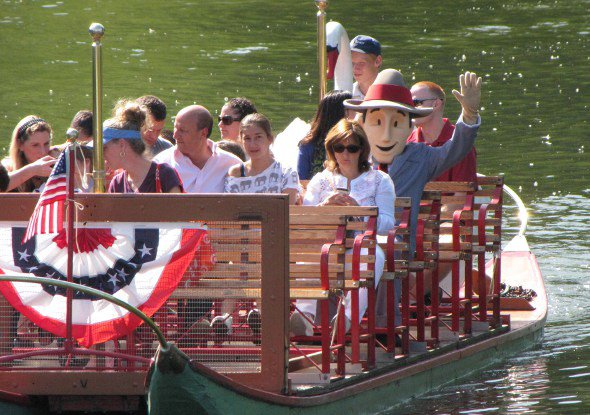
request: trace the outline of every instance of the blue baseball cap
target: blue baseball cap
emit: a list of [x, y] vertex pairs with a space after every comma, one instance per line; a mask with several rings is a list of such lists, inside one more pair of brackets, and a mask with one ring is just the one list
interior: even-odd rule
[[364, 35], [357, 35], [350, 43], [350, 47], [351, 51], [356, 52], [368, 54], [373, 54], [377, 56], [381, 55], [381, 45], [377, 40], [372, 37]]

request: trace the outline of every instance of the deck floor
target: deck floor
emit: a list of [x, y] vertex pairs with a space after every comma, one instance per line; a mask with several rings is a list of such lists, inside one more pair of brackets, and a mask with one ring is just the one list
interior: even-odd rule
[[[395, 353], [389, 353], [380, 347], [376, 347], [376, 364], [375, 371], [396, 364], [403, 364], [404, 359], [424, 355], [426, 359], [428, 354], [435, 350], [452, 347], [453, 344], [457, 344], [462, 340], [447, 330], [448, 334], [445, 334], [444, 326], [441, 330], [441, 338], [438, 349], [427, 349], [425, 344], [420, 345], [415, 342], [411, 342], [410, 352], [409, 356], [404, 356], [400, 347], [396, 347]], [[302, 364], [302, 368], [289, 372], [289, 377], [292, 386], [295, 390], [302, 391], [320, 385], [341, 380], [341, 377], [336, 375], [336, 365], [332, 364], [331, 376], [329, 379], [321, 376], [318, 369], [308, 362], [308, 365]], [[480, 339], [489, 338], [489, 331], [486, 326], [476, 324], [470, 337], [471, 341], [476, 342]], [[346, 363], [346, 374], [345, 378], [352, 378], [362, 373], [366, 373], [363, 369], [361, 364]], [[361, 348], [360, 360], [366, 360], [367, 354], [366, 346]], [[318, 358], [321, 353], [321, 346], [306, 346], [306, 348], [316, 348]], [[414, 329], [410, 331], [410, 336], [416, 337], [416, 330]], [[349, 357], [351, 350], [347, 347], [346, 352]]]

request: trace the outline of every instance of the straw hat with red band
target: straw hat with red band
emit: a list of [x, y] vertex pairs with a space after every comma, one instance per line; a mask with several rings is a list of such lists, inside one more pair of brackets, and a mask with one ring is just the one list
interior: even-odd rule
[[429, 115], [432, 111], [432, 107], [424, 107], [416, 108], [413, 103], [411, 92], [405, 85], [402, 74], [398, 71], [393, 69], [385, 69], [379, 73], [373, 84], [369, 88], [364, 100], [352, 99], [344, 101], [345, 108], [361, 112], [368, 109], [381, 108], [393, 108], [411, 113], [415, 117], [421, 117]]

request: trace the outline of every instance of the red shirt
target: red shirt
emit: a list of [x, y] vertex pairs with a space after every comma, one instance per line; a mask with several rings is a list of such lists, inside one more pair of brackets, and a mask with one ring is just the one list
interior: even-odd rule
[[[473, 182], [477, 180], [476, 157], [475, 146], [459, 163], [444, 172], [433, 181], [462, 181]], [[412, 142], [423, 143], [435, 147], [441, 146], [451, 138], [455, 127], [448, 119], [444, 118], [444, 124], [438, 138], [433, 142], [429, 144], [424, 139], [421, 126], [419, 127], [412, 132], [406, 142]]]

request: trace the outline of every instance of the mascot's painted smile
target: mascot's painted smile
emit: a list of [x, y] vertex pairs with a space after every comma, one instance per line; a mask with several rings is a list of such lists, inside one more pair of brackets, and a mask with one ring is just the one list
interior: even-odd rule
[[388, 152], [392, 150], [396, 145], [398, 143], [394, 143], [392, 146], [384, 147], [376, 145], [377, 148], [383, 152]]

